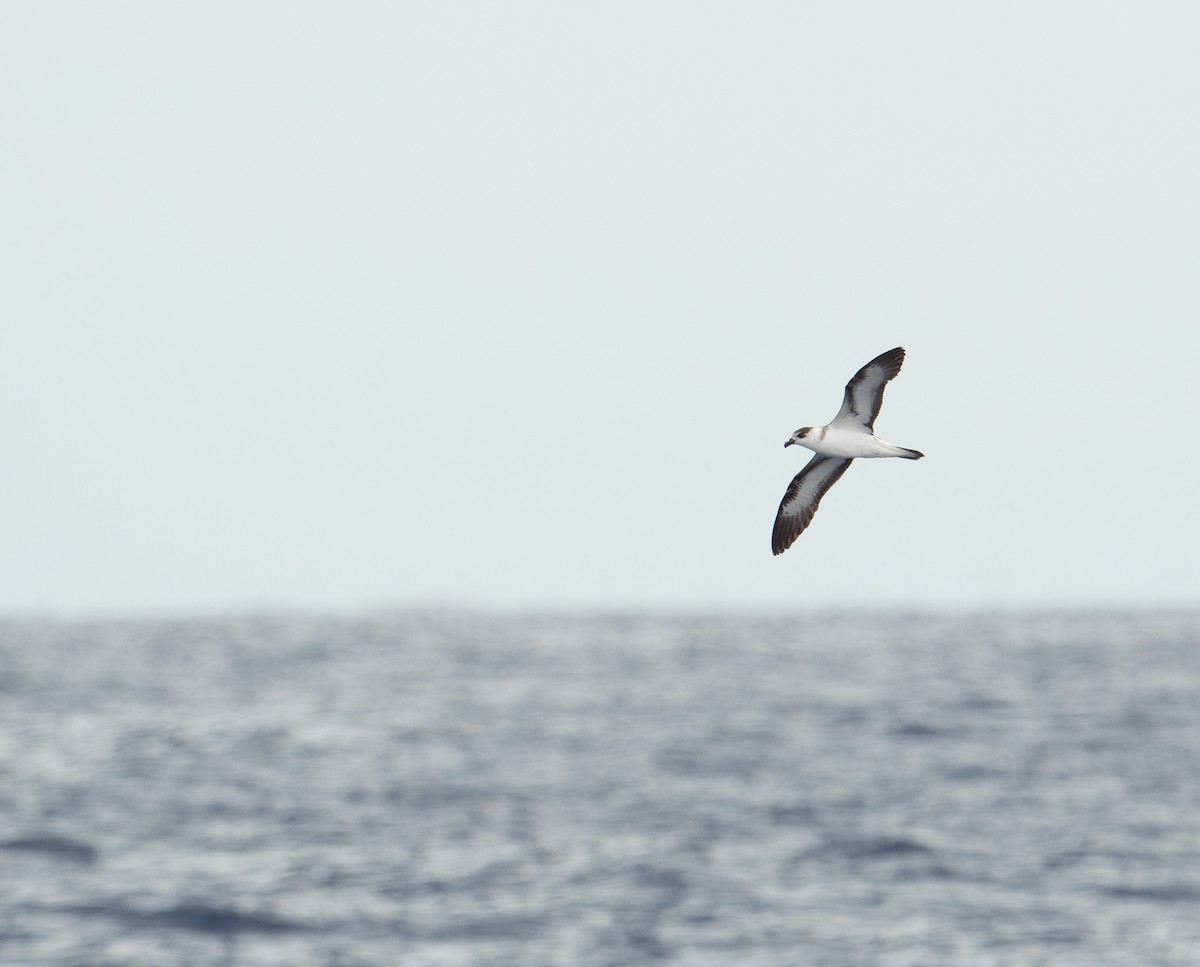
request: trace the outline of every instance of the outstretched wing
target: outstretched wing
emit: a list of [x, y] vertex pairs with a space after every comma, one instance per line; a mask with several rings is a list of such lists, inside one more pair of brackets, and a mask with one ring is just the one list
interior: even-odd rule
[[843, 405], [829, 425], [835, 427], [851, 427], [855, 429], [865, 428], [870, 432], [874, 432], [874, 422], [879, 413], [886, 384], [899, 373], [905, 357], [905, 349], [897, 347], [878, 356], [860, 369], [845, 387]]
[[780, 554], [792, 544], [811, 522], [825, 493], [841, 476], [853, 460], [828, 457], [816, 454], [791, 482], [780, 504], [772, 534], [772, 550], [775, 555]]

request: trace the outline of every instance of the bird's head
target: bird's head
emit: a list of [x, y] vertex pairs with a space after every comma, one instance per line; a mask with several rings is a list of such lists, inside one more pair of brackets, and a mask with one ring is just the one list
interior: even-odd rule
[[785, 444], [785, 447], [795, 444], [801, 444], [804, 440], [812, 431], [813, 427], [803, 427], [796, 430], [791, 437]]

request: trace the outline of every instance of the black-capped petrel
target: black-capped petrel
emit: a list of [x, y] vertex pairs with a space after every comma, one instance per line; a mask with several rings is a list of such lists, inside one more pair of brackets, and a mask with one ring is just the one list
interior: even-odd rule
[[779, 507], [772, 534], [772, 551], [777, 556], [788, 548], [811, 522], [824, 495], [856, 458], [898, 457], [915, 460], [925, 456], [921, 452], [887, 443], [874, 435], [874, 422], [879, 412], [886, 384], [899, 373], [905, 357], [905, 349], [897, 347], [878, 356], [862, 367], [846, 385], [842, 406], [832, 421], [824, 427], [803, 427], [795, 431], [784, 447], [796, 444], [814, 451], [814, 456], [789, 485]]

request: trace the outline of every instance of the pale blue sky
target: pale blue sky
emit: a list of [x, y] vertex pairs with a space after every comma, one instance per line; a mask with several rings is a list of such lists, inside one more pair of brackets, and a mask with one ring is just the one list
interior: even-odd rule
[[[506, 607], [753, 607], [1197, 604], [1200, 299], [1200, 8], [1188, 3], [617, 3], [97, 4], [51, 2], [0, 7], [0, 236], [3, 252], [0, 436], [4, 447], [0, 612], [164, 611], [259, 607], [346, 608], [445, 603]], [[795, 427], [828, 421], [852, 372], [897, 343], [910, 352], [876, 426], [883, 437], [927, 452], [924, 462], [860, 461], [828, 495], [812, 528], [780, 559], [771, 558], [768, 536], [780, 495], [807, 455], [781, 446]]]

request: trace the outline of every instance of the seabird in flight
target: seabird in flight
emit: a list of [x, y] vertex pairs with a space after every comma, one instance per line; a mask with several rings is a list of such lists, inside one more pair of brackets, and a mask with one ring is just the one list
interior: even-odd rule
[[874, 435], [874, 422], [879, 412], [886, 384], [899, 373], [905, 356], [904, 348], [897, 347], [878, 356], [862, 367], [846, 385], [842, 406], [832, 421], [824, 427], [803, 427], [795, 431], [784, 447], [796, 444], [815, 451], [813, 458], [791, 482], [780, 504], [772, 534], [772, 551], [777, 556], [788, 548], [811, 522], [825, 493], [843, 474], [854, 458], [898, 457], [915, 460], [925, 456], [921, 452], [887, 443]]

